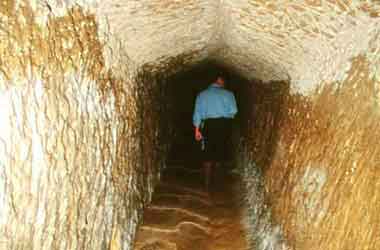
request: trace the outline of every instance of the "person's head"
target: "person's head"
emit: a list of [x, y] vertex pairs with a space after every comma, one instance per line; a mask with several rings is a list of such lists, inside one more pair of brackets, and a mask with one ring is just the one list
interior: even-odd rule
[[216, 83], [222, 87], [225, 87], [225, 78], [222, 74], [218, 74], [216, 79]]

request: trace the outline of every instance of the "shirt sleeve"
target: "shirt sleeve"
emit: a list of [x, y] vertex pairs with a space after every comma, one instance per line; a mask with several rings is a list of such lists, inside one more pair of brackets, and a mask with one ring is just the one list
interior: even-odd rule
[[199, 127], [201, 123], [202, 119], [202, 113], [201, 100], [200, 95], [198, 95], [195, 102], [195, 106], [193, 116], [193, 124], [195, 127]]
[[229, 116], [233, 118], [236, 114], [238, 110], [237, 111], [237, 106], [235, 97], [233, 93], [230, 93], [231, 98], [230, 96]]

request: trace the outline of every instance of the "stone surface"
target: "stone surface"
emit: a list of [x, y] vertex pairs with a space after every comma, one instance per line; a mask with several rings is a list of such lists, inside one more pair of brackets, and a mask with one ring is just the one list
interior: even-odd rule
[[[277, 243], [282, 239], [296, 249], [379, 249], [379, 220], [378, 123], [380, 88], [380, 1], [338, 0], [267, 1], [219, 0], [129, 0], [123, 1], [77, 0], [17, 1], [7, 0], [0, 2], [0, 219], [0, 249], [129, 249], [144, 206], [148, 203], [155, 183], [164, 164], [167, 145], [174, 125], [164, 118], [175, 105], [167, 103], [165, 85], [167, 77], [205, 59], [214, 59], [246, 77], [270, 83], [252, 91], [252, 113], [247, 113], [246, 143], [243, 153], [249, 162], [262, 169], [266, 193], [259, 207], [266, 211], [263, 228], [270, 234], [258, 234], [252, 229], [252, 242]], [[285, 81], [291, 91], [285, 94], [265, 90], [269, 86], [279, 86]], [[245, 205], [248, 211], [258, 190], [248, 191]], [[185, 197], [197, 196], [200, 203], [196, 213], [202, 213], [206, 204], [196, 191]], [[172, 244], [152, 242], [153, 246], [172, 248]], [[192, 232], [193, 228], [186, 224], [177, 229]], [[246, 168], [246, 185], [252, 181]], [[247, 213], [247, 219], [260, 219]], [[182, 209], [189, 204], [182, 200]]]
[[[157, 144], [164, 145], [158, 137], [159, 121], [157, 110], [149, 103], [157, 101], [162, 92], [154, 93], [151, 87], [154, 81], [146, 82], [142, 81], [143, 69], [137, 75], [134, 68], [124, 64], [129, 60], [122, 51], [100, 42], [95, 15], [76, 5], [69, 9], [63, 4], [58, 6], [65, 8], [65, 12], [51, 14], [48, 10], [56, 5], [33, 5], [27, 1], [1, 1], [0, 6], [0, 54], [1, 129], [0, 170], [0, 249], [129, 249], [143, 205], [148, 202], [160, 168], [163, 164], [163, 158], [158, 159]], [[107, 68], [103, 54], [107, 51], [113, 51], [107, 55], [108, 63]], [[141, 101], [143, 96], [148, 96], [147, 102]], [[144, 158], [143, 153], [149, 154], [150, 158]], [[151, 119], [142, 119], [142, 114]], [[143, 125], [145, 134], [140, 133]], [[135, 84], [133, 80], [138, 78], [139, 82]]]
[[[238, 201], [234, 193], [237, 181], [236, 177], [220, 173], [214, 180], [211, 193], [204, 193], [201, 180], [204, 178], [200, 172], [189, 171], [185, 168], [177, 169], [169, 169], [164, 172], [163, 179], [153, 195], [153, 202], [145, 209], [143, 217], [143, 223], [139, 227], [135, 242], [135, 250], [156, 249], [176, 249], [180, 250], [193, 249], [205, 250], [210, 249], [246, 249], [245, 233], [241, 223], [241, 210], [238, 205]], [[229, 186], [224, 184], [229, 182]]]
[[136, 0], [130, 1], [100, 1], [96, 10], [101, 17], [106, 17], [112, 32], [118, 36], [123, 44], [127, 52], [129, 57], [139, 65], [149, 62], [154, 62], [162, 58], [175, 56], [193, 51], [199, 52], [199, 61], [207, 57], [208, 53], [216, 49], [219, 44], [218, 33], [215, 29], [217, 18], [218, 1], [198, 0], [184, 0], [180, 1], [170, 0], [166, 1]]
[[323, 82], [342, 81], [350, 65], [350, 58], [369, 51], [369, 42], [376, 37], [379, 32], [380, 23], [379, 19], [380, 5], [377, 1], [297, 1], [263, 1], [259, 0], [249, 1], [240, 0], [228, 1], [205, 0], [177, 1], [104, 1], [96, 7], [101, 16], [107, 16], [110, 28], [122, 39], [129, 56], [138, 63], [155, 61], [161, 58], [196, 51], [199, 58], [212, 57], [237, 70], [245, 76], [266, 81], [277, 80], [291, 80], [293, 91], [308, 94]]
[[[245, 174], [245, 184], [246, 223], [252, 248], [267, 249], [266, 246], [275, 246], [275, 249], [361, 249], [379, 249], [379, 235], [376, 229], [380, 225], [378, 213], [380, 202], [379, 183], [379, 148], [375, 142], [379, 136], [379, 101], [374, 94], [376, 83], [369, 73], [370, 64], [363, 55], [352, 60], [352, 66], [344, 82], [324, 87], [311, 98], [289, 94], [285, 84], [284, 90], [271, 89], [262, 84], [252, 84], [251, 94], [256, 92], [250, 116], [259, 117], [247, 126], [247, 138], [243, 147], [240, 165]], [[266, 99], [257, 96], [268, 96]]]
[[350, 59], [369, 50], [369, 41], [378, 35], [380, 25], [378, 16], [380, 5], [377, 1], [333, 1], [269, 1], [255, 0], [251, 1], [237, 0], [223, 0], [222, 11], [223, 22], [222, 39], [223, 43], [221, 57], [227, 64], [239, 70], [242, 74], [266, 81], [275, 80], [290, 80], [294, 91], [307, 94], [322, 82], [331, 82], [344, 80], [346, 72], [350, 66]]

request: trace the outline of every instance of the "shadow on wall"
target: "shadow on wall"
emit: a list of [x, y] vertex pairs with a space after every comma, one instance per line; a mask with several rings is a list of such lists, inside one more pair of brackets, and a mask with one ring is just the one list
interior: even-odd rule
[[273, 224], [273, 220], [269, 201], [265, 189], [265, 184], [264, 175], [266, 168], [272, 164], [280, 138], [279, 130], [285, 99], [289, 94], [289, 83], [280, 81], [276, 82], [266, 83], [258, 80], [254, 80], [245, 86], [241, 93], [246, 96], [241, 99], [247, 102], [243, 105], [242, 115], [244, 118], [241, 127], [241, 139], [236, 157], [237, 166], [242, 179], [240, 188], [243, 202], [244, 218], [242, 222], [247, 227], [247, 239], [251, 248], [249, 249], [262, 250], [270, 249], [283, 250], [287, 248], [281, 228]]
[[243, 117], [241, 124], [241, 139], [246, 148], [255, 160], [256, 164], [262, 168], [271, 165], [278, 142], [278, 137], [279, 123], [281, 118], [284, 101], [289, 92], [289, 83], [282, 81], [264, 83], [259, 80], [254, 80], [247, 84], [243, 85], [240, 93], [245, 96], [240, 99], [245, 102], [242, 106], [241, 116]]

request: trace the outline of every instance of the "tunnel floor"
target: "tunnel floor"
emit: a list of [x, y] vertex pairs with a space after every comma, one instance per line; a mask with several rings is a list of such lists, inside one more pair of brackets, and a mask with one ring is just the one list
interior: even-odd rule
[[203, 176], [200, 171], [195, 170], [191, 168], [172, 168], [167, 169], [163, 174], [161, 181], [155, 191], [152, 202], [144, 211], [143, 221], [138, 230], [135, 241], [135, 250], [171, 249], [184, 250], [232, 250], [247, 249], [247, 244], [245, 240], [245, 232], [241, 220], [241, 212], [239, 208], [239, 202], [236, 191], [239, 181], [236, 175], [222, 169], [215, 171], [213, 180], [209, 192], [205, 192], [203, 186]]

